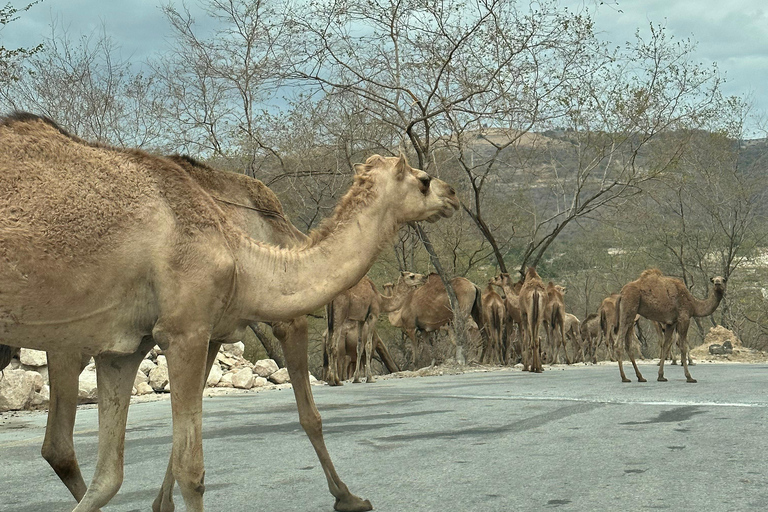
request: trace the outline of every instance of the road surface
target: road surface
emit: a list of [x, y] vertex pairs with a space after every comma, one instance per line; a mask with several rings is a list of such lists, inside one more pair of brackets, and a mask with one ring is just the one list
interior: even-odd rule
[[[640, 365], [649, 382], [621, 384], [616, 366], [556, 367], [536, 376], [515, 370], [432, 377], [379, 380], [376, 384], [312, 388], [323, 419], [326, 442], [340, 476], [355, 494], [371, 500], [377, 512], [644, 510], [715, 511], [768, 510], [768, 364], [699, 364], [691, 369], [698, 384], [687, 384], [679, 366], [667, 367], [668, 383], [655, 382], [655, 366]], [[331, 512], [333, 503], [321, 467], [299, 423], [291, 390], [275, 390], [205, 399], [204, 441], [206, 470], [206, 511], [266, 511]], [[39, 453], [45, 424], [45, 413], [35, 412], [0, 417], [0, 511], [29, 512], [69, 512], [75, 502]], [[166, 400], [132, 405], [128, 423], [124, 485], [103, 512], [148, 511], [161, 483], [170, 449], [170, 403]], [[86, 481], [92, 476], [97, 442], [96, 409], [79, 410], [75, 442]], [[177, 510], [185, 510], [177, 489]]]

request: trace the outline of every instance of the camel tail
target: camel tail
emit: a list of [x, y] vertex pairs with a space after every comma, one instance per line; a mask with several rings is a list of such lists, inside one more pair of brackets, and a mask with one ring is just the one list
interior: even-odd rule
[[615, 322], [614, 329], [614, 335], [617, 335], [619, 331], [619, 326], [622, 316], [620, 311], [621, 301], [621, 297], [620, 294], [616, 301], [616, 304], [615, 308], [617, 321]]
[[10, 363], [14, 355], [18, 349], [5, 345], [0, 345], [0, 371], [6, 368]]
[[533, 333], [534, 327], [539, 325], [542, 313], [540, 309], [540, 292], [537, 290], [533, 290], [532, 297], [532, 303], [530, 316], [528, 320], [532, 328]]
[[[471, 311], [471, 315], [481, 333], [485, 333], [484, 327], [482, 303], [482, 292], [479, 287], [475, 286], [475, 292], [476, 290], [475, 299]], [[487, 338], [487, 333], [483, 336]]]

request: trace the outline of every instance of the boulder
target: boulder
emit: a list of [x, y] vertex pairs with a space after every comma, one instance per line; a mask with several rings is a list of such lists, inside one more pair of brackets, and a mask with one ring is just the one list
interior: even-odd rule
[[21, 348], [20, 353], [19, 359], [22, 365], [33, 367], [47, 366], [47, 355], [45, 351], [34, 350], [32, 349]]
[[252, 385], [253, 388], [266, 386], [269, 382], [266, 378], [258, 376], [254, 376], [253, 387]]
[[216, 386], [223, 376], [223, 372], [221, 368], [218, 364], [214, 364], [211, 369], [206, 383], [208, 387], [212, 387]]
[[288, 371], [286, 368], [282, 368], [273, 373], [269, 376], [269, 380], [276, 384], [283, 384], [291, 381], [290, 379]]
[[148, 359], [144, 359], [140, 364], [139, 369], [141, 371], [146, 375], [148, 376], [152, 369], [153, 369], [157, 366], [152, 360]]
[[232, 382], [234, 372], [227, 372], [229, 373], [224, 373], [224, 374], [217, 384], [217, 387], [233, 387], [233, 383]]
[[249, 389], [253, 386], [254, 378], [254, 374], [250, 368], [243, 368], [233, 374], [232, 379], [232, 383], [235, 388], [245, 389]]
[[81, 403], [97, 403], [98, 397], [95, 366], [88, 365], [81, 373], [79, 377], [79, 389], [78, 396]]
[[724, 355], [725, 351], [722, 345], [718, 344], [713, 344], [709, 345], [709, 353], [712, 355]]
[[47, 366], [37, 366], [19, 365], [18, 368], [28, 371], [33, 371], [41, 375], [43, 379], [45, 384], [49, 384], [49, 372]]
[[146, 382], [140, 382], [136, 387], [136, 394], [139, 395], [143, 395], [155, 393], [152, 387]]
[[45, 406], [49, 403], [50, 399], [50, 389], [48, 385], [44, 385], [39, 392], [36, 392], [30, 404], [31, 407], [41, 407]]
[[[155, 391], [160, 392], [164, 391], [169, 382], [169, 377], [167, 365], [158, 364], [158, 366], [151, 371], [149, 375], [149, 384]], [[161, 355], [157, 358], [160, 359]]]
[[227, 344], [223, 344], [220, 349], [226, 356], [234, 358], [238, 358], [242, 357], [244, 353], [245, 345], [241, 342], [237, 342], [235, 343]]
[[147, 375], [139, 369], [134, 380], [134, 387], [138, 389], [138, 384], [143, 383], [148, 383], [149, 381], [149, 376]]
[[28, 407], [35, 397], [35, 393], [36, 379], [28, 372], [24, 370], [10, 370], [6, 369], [0, 379], [0, 412], [12, 410], [19, 410]]
[[267, 378], [274, 373], [279, 370], [277, 363], [271, 359], [263, 359], [265, 360], [260, 360], [255, 363], [253, 368], [253, 372], [257, 375], [261, 377]]

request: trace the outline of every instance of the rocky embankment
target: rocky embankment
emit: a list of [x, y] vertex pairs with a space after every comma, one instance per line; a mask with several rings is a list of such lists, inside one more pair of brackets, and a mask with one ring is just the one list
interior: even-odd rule
[[[46, 352], [22, 348], [19, 357], [14, 359], [0, 376], [0, 412], [47, 407], [50, 396]], [[207, 381], [208, 388], [235, 388], [244, 390], [267, 387], [289, 383], [290, 379], [286, 368], [281, 368], [271, 359], [259, 360], [254, 364], [243, 357], [244, 344], [238, 343], [222, 345]], [[141, 363], [134, 381], [133, 395], [143, 396], [170, 392], [167, 362], [162, 350], [156, 346]], [[79, 376], [79, 403], [97, 403], [97, 393], [95, 364], [92, 359]], [[310, 379], [313, 384], [320, 382], [310, 375]]]

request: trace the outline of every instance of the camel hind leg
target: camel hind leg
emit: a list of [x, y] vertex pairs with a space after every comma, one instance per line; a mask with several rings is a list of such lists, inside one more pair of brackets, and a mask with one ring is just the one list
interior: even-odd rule
[[664, 367], [665, 361], [668, 355], [670, 350], [675, 329], [671, 326], [667, 326], [666, 328], [661, 330], [664, 336], [662, 344], [657, 380], [661, 382], [666, 382], [668, 379], [664, 377]]
[[680, 359], [683, 366], [684, 372], [688, 383], [695, 383], [698, 381], [692, 377], [689, 370], [687, 338], [687, 333], [689, 325], [689, 319], [680, 319], [676, 327], [678, 335], [677, 343], [680, 350], [681, 355]]
[[347, 512], [361, 512], [373, 509], [371, 503], [352, 494], [337, 474], [327, 450], [323, 437], [322, 428], [322, 420], [314, 402], [308, 376], [308, 362], [307, 358], [308, 338], [306, 319], [302, 318], [280, 325], [280, 329], [275, 333], [281, 343], [286, 360], [286, 365], [290, 376], [297, 405], [300, 423], [314, 448], [327, 479], [330, 492], [336, 499], [334, 507], [336, 511]]
[[78, 399], [78, 377], [84, 366], [83, 357], [76, 353], [50, 353], [48, 359], [48, 366], [50, 386], [50, 402], [44, 441], [41, 452], [43, 457], [53, 469], [77, 501], [81, 501], [87, 490], [74, 450], [73, 435]]

